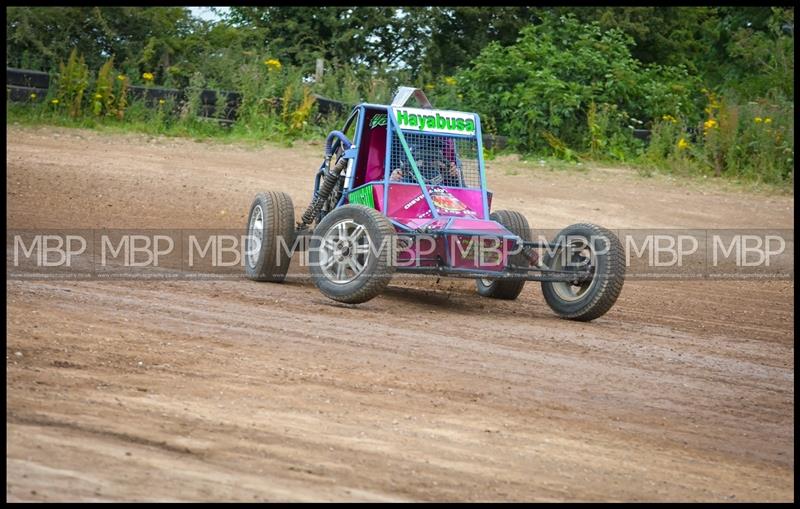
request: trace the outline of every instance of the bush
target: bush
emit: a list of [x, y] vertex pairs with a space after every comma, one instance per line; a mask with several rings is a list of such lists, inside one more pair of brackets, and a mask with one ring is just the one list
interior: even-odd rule
[[643, 160], [652, 166], [671, 172], [700, 174], [719, 177], [723, 176], [776, 185], [792, 185], [794, 176], [794, 107], [792, 102], [784, 100], [761, 100], [738, 104], [735, 98], [722, 98], [711, 92], [707, 92], [708, 103], [705, 109], [706, 117], [693, 128], [694, 136], [690, 135], [688, 124], [668, 116], [654, 125], [650, 143]]
[[62, 62], [59, 66], [58, 85], [57, 97], [61, 104], [65, 105], [68, 109], [69, 114], [72, 118], [76, 118], [81, 115], [85, 90], [89, 87], [89, 72], [83, 56], [78, 57], [77, 50], [73, 49], [66, 65]]
[[[598, 155], [603, 144], [603, 155], [613, 155], [610, 147], [599, 140], [616, 140], [616, 157], [627, 143], [619, 141], [631, 134], [623, 129], [628, 121], [659, 116], [664, 113], [679, 114], [690, 110], [692, 102], [692, 80], [683, 67], [643, 67], [631, 54], [632, 39], [618, 29], [603, 31], [597, 23], [581, 24], [573, 17], [567, 16], [556, 19], [547, 19], [541, 24], [524, 28], [516, 44], [505, 48], [493, 42], [483, 50], [471, 67], [457, 76], [465, 102], [490, 119], [502, 133], [510, 135], [516, 148], [525, 151], [542, 151], [555, 136], [568, 146]], [[605, 117], [603, 127], [587, 120], [592, 103]]]

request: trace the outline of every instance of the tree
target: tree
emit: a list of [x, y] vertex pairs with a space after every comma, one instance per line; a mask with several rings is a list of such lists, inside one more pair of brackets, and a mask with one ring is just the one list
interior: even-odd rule
[[520, 29], [531, 24], [539, 19], [539, 9], [527, 7], [455, 7], [451, 8], [431, 7], [413, 7], [407, 9], [406, 28], [406, 43], [413, 48], [410, 63], [414, 71], [427, 74], [452, 75], [457, 69], [466, 67], [481, 51], [489, 42], [497, 42], [503, 46], [513, 44], [517, 39]]
[[329, 62], [344, 64], [359, 64], [372, 67], [391, 67], [401, 59], [402, 31], [399, 27], [396, 8], [364, 7], [231, 7], [227, 19], [233, 26], [258, 34], [264, 47], [269, 48], [273, 55], [288, 63], [309, 70], [313, 69], [317, 58], [323, 58]]
[[75, 49], [84, 56], [89, 67], [97, 69], [113, 54], [123, 69], [137, 69], [137, 74], [143, 71], [156, 72], [158, 78], [171, 65], [180, 50], [180, 41], [194, 30], [197, 24], [187, 8], [75, 7], [7, 7], [7, 66], [32, 68], [47, 71], [54, 70], [60, 62], [66, 60], [71, 50]]

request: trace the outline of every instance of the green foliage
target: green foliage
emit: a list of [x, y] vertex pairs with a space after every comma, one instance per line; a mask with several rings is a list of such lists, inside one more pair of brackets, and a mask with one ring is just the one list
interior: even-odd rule
[[70, 115], [74, 118], [80, 116], [85, 91], [89, 84], [89, 72], [83, 56], [78, 57], [77, 50], [73, 48], [66, 65], [60, 62], [59, 67], [58, 86], [57, 97], [61, 104], [65, 105], [68, 109]]
[[542, 129], [541, 134], [553, 151], [553, 155], [560, 159], [571, 162], [576, 162], [578, 159], [577, 154], [572, 150], [560, 139], [545, 129]]
[[587, 117], [588, 139], [582, 146], [589, 148], [586, 157], [597, 160], [609, 159], [613, 161], [626, 162], [634, 161], [641, 155], [643, 148], [643, 141], [633, 136], [634, 128], [643, 126], [644, 122], [632, 117], [626, 111], [620, 111], [617, 104], [600, 103], [593, 115], [590, 107]]
[[666, 171], [719, 177], [723, 176], [778, 185], [792, 185], [794, 177], [794, 105], [789, 102], [770, 102], [765, 100], [740, 104], [723, 100], [717, 103], [714, 95], [711, 102], [717, 106], [707, 108], [709, 117], [696, 128], [693, 135], [689, 133], [688, 127], [670, 119], [657, 122], [654, 127], [652, 137], [643, 160], [650, 166]]
[[414, 69], [426, 72], [430, 75], [445, 76], [453, 75], [461, 68], [467, 67], [471, 61], [491, 42], [506, 46], [513, 44], [522, 28], [537, 21], [541, 11], [546, 9], [526, 7], [471, 7], [416, 7], [408, 8], [405, 28], [410, 35], [409, 48], [403, 53], [411, 53], [408, 58]]
[[[603, 104], [605, 119], [604, 132], [612, 129], [608, 122], [616, 122], [614, 129], [619, 130], [619, 122], [629, 119], [651, 118], [662, 111], [678, 112], [688, 110], [692, 102], [691, 79], [683, 68], [643, 67], [630, 53], [631, 39], [618, 29], [603, 31], [597, 23], [584, 25], [571, 15], [537, 25], [524, 28], [516, 44], [505, 48], [493, 42], [475, 59], [471, 68], [464, 71], [458, 77], [466, 103], [471, 104], [498, 126], [500, 132], [513, 133], [515, 146], [523, 151], [538, 151], [553, 143], [541, 134], [546, 130], [569, 146], [580, 147], [587, 138], [595, 140], [595, 150], [599, 149], [597, 133], [591, 135], [586, 119], [591, 104]], [[616, 111], [611, 115], [611, 104]]]
[[727, 88], [746, 98], [761, 97], [777, 93], [787, 98], [793, 96], [794, 80], [793, 9], [773, 7], [761, 30], [745, 23], [732, 31], [726, 50], [731, 58], [725, 60], [723, 67], [728, 75], [725, 80]]
[[116, 76], [116, 103], [114, 106], [114, 111], [117, 118], [121, 121], [124, 117], [126, 108], [128, 104], [127, 100], [128, 86], [128, 78], [122, 74]]
[[206, 80], [203, 74], [200, 71], [193, 73], [190, 79], [188, 85], [184, 90], [188, 98], [186, 103], [185, 108], [182, 112], [182, 116], [184, 120], [192, 118], [200, 114], [200, 109], [202, 102], [202, 93], [206, 85]]
[[92, 110], [96, 117], [103, 114], [111, 115], [116, 113], [115, 108], [114, 84], [113, 65], [113, 56], [104, 64], [98, 72], [95, 82], [94, 92], [92, 98]]
[[[184, 7], [7, 7], [7, 66], [47, 70], [55, 79], [46, 99], [30, 99], [28, 120], [99, 126], [134, 126], [147, 132], [285, 140], [318, 137], [342, 124], [335, 114], [322, 118], [313, 107], [316, 94], [352, 105], [364, 101], [387, 104], [398, 85], [422, 86], [436, 107], [480, 112], [484, 133], [509, 136], [511, 149], [547, 158], [609, 160], [640, 164], [645, 174], [655, 170], [749, 179], [784, 184], [793, 182], [793, 7], [246, 7], [231, 7], [219, 23], [197, 19]], [[223, 130], [216, 121], [198, 121], [202, 87], [243, 94], [236, 124]], [[184, 89], [189, 99], [184, 104], [128, 102], [128, 88], [132, 83]], [[648, 145], [633, 137], [633, 129], [653, 129]], [[316, 59], [325, 59], [322, 79], [315, 78]], [[218, 117], [224, 113], [223, 94], [219, 94]]]
[[316, 58], [322, 58], [334, 68], [347, 65], [361, 67], [367, 74], [371, 70], [399, 69], [410, 65], [415, 71], [421, 61], [424, 45], [419, 41], [428, 41], [427, 37], [420, 37], [424, 31], [420, 19], [405, 9], [390, 7], [328, 7], [310, 6], [250, 7], [236, 6], [231, 8], [225, 22], [250, 34], [259, 42], [261, 51], [279, 54], [286, 64], [299, 67], [309, 73], [314, 70]]
[[321, 80], [316, 87], [320, 95], [354, 105], [360, 102], [364, 99], [364, 95], [360, 89], [363, 83], [367, 81], [367, 77], [363, 76], [364, 79], [359, 79], [358, 72], [354, 67], [348, 64], [344, 64], [334, 72], [328, 72], [324, 74]]
[[[122, 68], [134, 67], [137, 72], [129, 72], [130, 76], [141, 76], [142, 72], [149, 71], [162, 75], [183, 50], [187, 35], [202, 25], [193, 21], [188, 9], [177, 7], [142, 8], [132, 7], [8, 7], [6, 11], [7, 17], [7, 66], [21, 66], [23, 55], [39, 54], [34, 68], [47, 71], [54, 68], [73, 49], [86, 57], [86, 64], [93, 69], [98, 69], [111, 53], [115, 55]], [[194, 62], [199, 65], [202, 60], [198, 59]]]
[[681, 167], [685, 166], [684, 158], [690, 148], [690, 136], [686, 131], [685, 127], [679, 125], [668, 118], [656, 121], [651, 131], [651, 137], [643, 158], [645, 166], [654, 166], [667, 171], [673, 165]]

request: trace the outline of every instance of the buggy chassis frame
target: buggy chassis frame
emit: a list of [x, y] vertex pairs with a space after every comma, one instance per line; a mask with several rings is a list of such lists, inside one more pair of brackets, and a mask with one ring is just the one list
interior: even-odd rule
[[[428, 188], [414, 162], [402, 131], [394, 115], [394, 108], [402, 107], [412, 94], [423, 108], [431, 109], [430, 103], [421, 91], [408, 87], [402, 87], [390, 106], [364, 103], [355, 107], [346, 120], [341, 130], [333, 131], [327, 137], [325, 147], [325, 158], [315, 177], [312, 202], [319, 196], [321, 184], [327, 177], [333, 177], [331, 160], [338, 150], [337, 164], [343, 159], [347, 161], [347, 170], [343, 188], [335, 207], [343, 206], [350, 194], [370, 184], [383, 184], [383, 205], [388, 208], [391, 165], [390, 160], [392, 137], [398, 138], [412, 164], [414, 178], [432, 214], [433, 219], [442, 219], [433, 203]], [[528, 267], [507, 264], [502, 271], [483, 270], [476, 268], [460, 268], [448, 266], [440, 257], [433, 266], [397, 266], [396, 271], [401, 272], [467, 278], [513, 279], [517, 280], [579, 283], [591, 279], [593, 266], [586, 264], [577, 269], [560, 270], [534, 265]], [[387, 119], [386, 153], [382, 178], [353, 188], [353, 180], [349, 176], [358, 163], [359, 149], [345, 135], [354, 120], [358, 119], [354, 139], [360, 140], [364, 131], [367, 110], [385, 111]], [[400, 237], [412, 238], [426, 236], [431, 237], [458, 234], [475, 236], [476, 231], [461, 231], [450, 229], [453, 218], [449, 218], [445, 226], [435, 230], [422, 228], [412, 229], [389, 216]], [[483, 219], [489, 219], [489, 203], [482, 144], [480, 120], [479, 115], [475, 115], [475, 140], [477, 144], [477, 157], [481, 196], [482, 214]], [[514, 241], [513, 252], [521, 250], [533, 261], [536, 256], [530, 256], [532, 250], [546, 248], [553, 254], [565, 246], [552, 242], [526, 241], [515, 235], [485, 234], [480, 237]], [[306, 224], [299, 224], [295, 233], [299, 238], [310, 234]], [[307, 242], [298, 242], [297, 246], [301, 250], [306, 246]], [[448, 259], [450, 256], [450, 246], [445, 242]], [[463, 138], [472, 138], [465, 134]]]

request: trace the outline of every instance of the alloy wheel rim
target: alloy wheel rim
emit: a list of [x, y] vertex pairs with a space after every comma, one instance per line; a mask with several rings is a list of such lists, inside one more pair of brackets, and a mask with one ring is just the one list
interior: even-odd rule
[[248, 244], [247, 255], [248, 263], [251, 268], [255, 268], [260, 253], [260, 249], [253, 249], [253, 240], [256, 239], [259, 244], [263, 242], [264, 220], [263, 208], [258, 204], [254, 209], [250, 219], [250, 224], [248, 230]]
[[[564, 301], [573, 302], [581, 299], [592, 289], [595, 284], [597, 279], [596, 268], [596, 256], [594, 250], [590, 244], [586, 239], [576, 239], [568, 245], [570, 252], [570, 260], [567, 264], [563, 263], [566, 256], [563, 249], [559, 250], [553, 262], [552, 268], [555, 270], [564, 270], [565, 265], [573, 263], [576, 256], [582, 258], [585, 266], [586, 259], [592, 275], [591, 279], [580, 282], [568, 281], [570, 282], [553, 282], [553, 288], [558, 296]], [[578, 249], [575, 248], [575, 244], [582, 242]]]
[[347, 218], [335, 224], [323, 235], [320, 253], [320, 266], [325, 277], [336, 284], [346, 284], [356, 279], [366, 270], [371, 254], [371, 239], [365, 227]]

